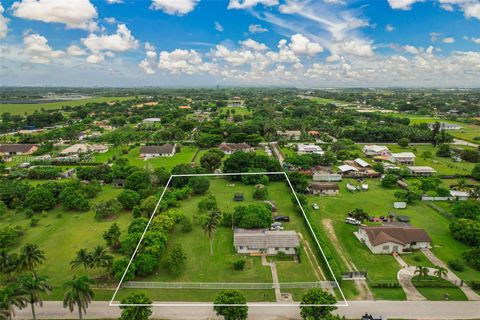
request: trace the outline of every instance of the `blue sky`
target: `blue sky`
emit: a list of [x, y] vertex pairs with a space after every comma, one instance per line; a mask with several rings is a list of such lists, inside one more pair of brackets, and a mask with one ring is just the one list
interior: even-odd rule
[[155, 85], [161, 86], [270, 85], [314, 87], [361, 86], [480, 86], [480, 0], [387, 0], [365, 1], [330, 0], [92, 0], [0, 0], [0, 84], [5, 85], [132, 86]]

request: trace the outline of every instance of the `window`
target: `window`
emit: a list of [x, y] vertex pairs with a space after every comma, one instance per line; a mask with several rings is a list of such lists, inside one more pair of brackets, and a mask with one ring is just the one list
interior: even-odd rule
[[386, 251], [387, 249], [388, 251], [390, 247], [387, 245], [385, 247], [384, 245], [382, 249]]
[[280, 249], [277, 247], [275, 247], [275, 250], [278, 251]]

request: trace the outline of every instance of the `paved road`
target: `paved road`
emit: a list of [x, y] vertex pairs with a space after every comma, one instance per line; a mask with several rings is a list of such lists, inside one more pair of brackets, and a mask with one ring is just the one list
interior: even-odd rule
[[[337, 313], [351, 319], [358, 319], [366, 312], [382, 315], [387, 318], [428, 320], [439, 319], [447, 320], [462, 319], [478, 319], [480, 314], [480, 301], [447, 302], [443, 301], [350, 301], [348, 307], [339, 307]], [[163, 319], [181, 319], [188, 320], [217, 319], [210, 306], [190, 307], [181, 306], [181, 307], [155, 307], [153, 317]], [[261, 307], [251, 304], [249, 310], [249, 319], [256, 320], [271, 320], [300, 319], [298, 307], [292, 306], [273, 306]], [[76, 310], [72, 313], [63, 308], [62, 302], [45, 302], [43, 308], [37, 307], [37, 313], [38, 319], [75, 319], [77, 315]], [[94, 302], [89, 308], [85, 319], [117, 319], [120, 315], [120, 310], [116, 307], [109, 307], [107, 302]], [[31, 319], [29, 308], [22, 310], [18, 310], [15, 320], [26, 319]]]

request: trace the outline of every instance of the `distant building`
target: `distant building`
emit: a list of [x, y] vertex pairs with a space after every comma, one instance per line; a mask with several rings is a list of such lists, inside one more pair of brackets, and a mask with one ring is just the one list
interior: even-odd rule
[[338, 194], [340, 189], [337, 183], [326, 183], [312, 182], [314, 183], [310, 184], [309, 189], [313, 194], [320, 195], [336, 195]]
[[[462, 126], [457, 124], [454, 124], [443, 122], [438, 123], [440, 124], [439, 130], [441, 131], [444, 130], [458, 130], [462, 129]], [[433, 130], [435, 125], [435, 123], [429, 123], [428, 126], [431, 130]]]
[[368, 168], [372, 166], [367, 162], [364, 160], [360, 158], [358, 158], [354, 160], [354, 163], [358, 166], [365, 169], [366, 168]]
[[313, 181], [318, 182], [335, 182], [342, 181], [343, 176], [341, 174], [328, 172], [326, 171], [320, 171], [318, 172], [314, 172], [312, 177]]
[[272, 231], [264, 229], [234, 229], [234, 242], [235, 252], [240, 254], [257, 255], [255, 254], [274, 255], [282, 252], [288, 255], [296, 255], [296, 249], [300, 244], [299, 237], [295, 231]]
[[151, 158], [160, 157], [170, 157], [174, 155], [176, 147], [175, 144], [163, 144], [165, 145], [160, 145], [144, 146], [140, 147], [140, 157], [147, 159]]
[[187, 109], [185, 110], [191, 109], [191, 107], [187, 105], [185, 105], [177, 107], [180, 109]]
[[104, 153], [108, 151], [108, 146], [99, 144], [75, 144], [66, 148], [59, 153], [62, 155], [75, 155], [87, 153], [92, 152]]
[[389, 148], [383, 145], [365, 145], [362, 149], [363, 153], [367, 156], [372, 157], [380, 156], [384, 157], [389, 156], [390, 153]]
[[428, 176], [436, 175], [437, 171], [430, 167], [426, 166], [408, 166], [407, 168], [410, 174], [414, 176], [424, 176], [422, 177]]
[[470, 197], [470, 193], [468, 191], [450, 190], [450, 196], [454, 198], [454, 200], [466, 200]]
[[161, 118], [147, 118], [142, 120], [142, 122], [145, 124], [150, 124], [159, 123], [161, 122]]
[[350, 165], [340, 165], [338, 167], [342, 173], [342, 174], [346, 174], [354, 172], [358, 172], [359, 170], [356, 168]]
[[313, 144], [298, 144], [297, 147], [297, 152], [299, 155], [306, 154], [318, 154], [322, 155], [325, 153], [324, 152], [320, 146]]
[[228, 106], [231, 107], [243, 107], [244, 105], [244, 100], [237, 96], [228, 101]]
[[66, 171], [61, 173], [61, 177], [64, 178], [68, 178], [74, 175], [76, 171], [77, 170], [73, 168], [71, 169], [70, 169]]
[[218, 147], [220, 150], [226, 154], [232, 154], [238, 151], [249, 152], [253, 152], [254, 148], [249, 145], [245, 143], [232, 143], [222, 142]]
[[29, 155], [38, 150], [38, 146], [34, 144], [2, 144], [4, 145], [0, 145], [0, 155]]
[[374, 226], [372, 227], [360, 227], [356, 235], [374, 254], [391, 254], [395, 252], [400, 253], [415, 249], [425, 249], [430, 247], [431, 239], [423, 229], [408, 227]]
[[275, 133], [277, 133], [278, 138], [283, 138], [287, 140], [300, 140], [301, 135], [301, 131], [297, 130], [289, 130], [281, 131], [279, 130]]
[[416, 157], [414, 153], [410, 152], [402, 152], [400, 153], [392, 153], [390, 156], [390, 161], [399, 165], [413, 165]]

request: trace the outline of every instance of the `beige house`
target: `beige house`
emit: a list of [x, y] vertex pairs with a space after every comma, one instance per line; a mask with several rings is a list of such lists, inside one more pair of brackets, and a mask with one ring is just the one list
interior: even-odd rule
[[92, 152], [104, 153], [108, 151], [108, 146], [99, 144], [75, 144], [66, 148], [59, 153], [62, 155], [71, 155], [87, 153]]
[[2, 144], [4, 145], [0, 145], [0, 155], [29, 155], [38, 150], [38, 146], [34, 144]]
[[297, 130], [288, 130], [284, 131], [277, 131], [277, 137], [279, 138], [283, 138], [287, 140], [300, 140], [301, 135], [301, 131]]
[[220, 150], [226, 154], [232, 154], [238, 151], [249, 152], [253, 152], [255, 149], [249, 145], [245, 143], [232, 143], [222, 142], [218, 147]]
[[338, 194], [340, 189], [337, 183], [330, 183], [326, 182], [326, 183], [313, 182], [309, 187], [310, 191], [314, 194], [319, 195], [336, 195]]
[[171, 157], [175, 154], [176, 150], [176, 145], [174, 144], [164, 144], [164, 145], [142, 146], [140, 149], [140, 157], [147, 159], [151, 158], [160, 157]]
[[296, 255], [296, 249], [300, 244], [298, 234], [294, 231], [272, 231], [265, 229], [234, 229], [234, 242], [235, 252], [240, 254], [255, 255], [275, 255], [282, 252], [288, 255]]
[[367, 156], [372, 157], [382, 156], [384, 157], [389, 156], [390, 153], [389, 148], [383, 145], [365, 145], [362, 149], [363, 153]]
[[402, 152], [400, 153], [392, 153], [389, 160], [394, 163], [401, 165], [413, 165], [416, 157], [414, 153], [410, 152]]
[[407, 168], [410, 174], [414, 176], [423, 176], [421, 177], [436, 175], [437, 173], [437, 171], [432, 168], [428, 166], [408, 166]]
[[374, 226], [370, 227], [360, 227], [356, 235], [374, 254], [381, 254], [404, 253], [402, 252], [418, 249], [425, 249], [430, 247], [431, 239], [423, 229], [409, 227], [387, 226]]

